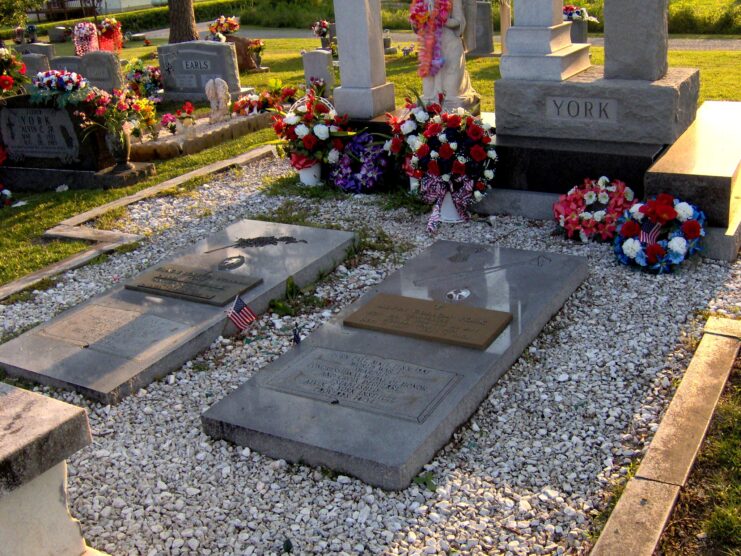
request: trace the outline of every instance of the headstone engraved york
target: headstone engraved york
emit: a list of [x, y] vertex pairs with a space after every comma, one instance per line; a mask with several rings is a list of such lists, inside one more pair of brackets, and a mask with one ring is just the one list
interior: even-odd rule
[[41, 54], [30, 53], [28, 54], [22, 54], [22, 60], [26, 65], [27, 75], [31, 77], [35, 76], [40, 72], [45, 72], [50, 70], [50, 65], [49, 60], [45, 55]]
[[334, 0], [335, 16], [340, 62], [340, 76], [342, 85], [334, 89], [333, 97], [337, 112], [358, 119], [370, 119], [395, 109], [394, 85], [386, 81], [386, 74], [381, 21], [380, 0]]
[[111, 290], [69, 310], [0, 346], [0, 365], [9, 375], [80, 392], [87, 397], [105, 403], [115, 403], [156, 379], [165, 375], [208, 347], [219, 335], [233, 333], [235, 328], [226, 318], [226, 311], [238, 292], [251, 309], [258, 314], [266, 310], [270, 300], [283, 296], [289, 276], [300, 288], [314, 281], [319, 275], [332, 269], [343, 260], [354, 239], [353, 233], [246, 220], [211, 235], [167, 261]]
[[199, 40], [188, 42], [158, 46], [158, 52], [164, 88], [164, 101], [207, 100], [204, 89], [207, 82], [212, 79], [221, 78], [228, 84], [230, 93], [234, 97], [247, 90], [241, 88], [235, 48], [233, 44]]
[[[469, 418], [493, 386], [588, 275], [585, 258], [443, 241], [438, 241], [296, 346], [203, 414], [203, 428], [210, 436], [244, 445], [272, 457], [327, 467], [387, 489], [404, 489], [419, 470], [449, 439], [455, 429]], [[488, 337], [472, 347], [443, 343], [439, 334], [445, 326], [429, 322], [431, 315], [447, 319], [447, 327], [461, 338]], [[380, 317], [381, 324], [392, 324], [383, 331], [346, 326], [353, 319], [376, 325]], [[512, 321], [481, 318], [480, 311], [505, 313]], [[408, 315], [399, 316], [399, 296], [410, 310]], [[424, 333], [410, 338], [412, 328]]]
[[310, 86], [310, 78], [317, 78], [324, 79], [326, 86], [326, 90], [328, 94], [333, 90], [335, 81], [334, 74], [334, 69], [332, 63], [332, 53], [325, 50], [318, 49], [305, 52], [302, 56], [304, 71], [304, 77], [307, 87]]

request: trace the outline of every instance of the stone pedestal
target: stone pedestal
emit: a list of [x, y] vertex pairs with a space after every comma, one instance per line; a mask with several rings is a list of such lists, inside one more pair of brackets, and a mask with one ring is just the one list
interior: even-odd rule
[[500, 67], [501, 75], [505, 79], [562, 81], [590, 67], [589, 54], [589, 44], [572, 44], [570, 36], [570, 23], [562, 22], [562, 2], [557, 0], [519, 0], [515, 5], [515, 25], [511, 27], [507, 33], [507, 53], [502, 56]]
[[353, 118], [369, 119], [389, 111], [393, 111], [395, 107], [394, 85], [386, 82], [385, 62], [382, 35], [380, 8], [380, 0], [334, 0], [340, 61], [340, 74], [342, 85], [334, 90], [334, 100], [338, 114], [346, 114]]
[[668, 49], [668, 0], [606, 0], [604, 8], [605, 52], [605, 78], [610, 79], [629, 79], [653, 81], [660, 79], [665, 75], [668, 67], [667, 57]]

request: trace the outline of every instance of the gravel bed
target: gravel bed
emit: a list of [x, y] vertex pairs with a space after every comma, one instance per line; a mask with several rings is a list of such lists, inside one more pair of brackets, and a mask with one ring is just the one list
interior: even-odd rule
[[[555, 234], [555, 224], [508, 216], [441, 227], [439, 238], [588, 256], [591, 275], [491, 392], [474, 416], [427, 467], [437, 486], [435, 492], [417, 484], [401, 492], [385, 492], [357, 480], [270, 458], [203, 435], [199, 415], [289, 348], [292, 327], [298, 324], [306, 335], [434, 240], [424, 232], [425, 218], [401, 210], [383, 211], [374, 197], [358, 196], [342, 201], [293, 200], [297, 209], [308, 211], [314, 222], [382, 232], [411, 248], [401, 253], [368, 250], [317, 285], [312, 293], [328, 304], [295, 317], [262, 316], [246, 338], [220, 338], [211, 348], [170, 375], [114, 407], [92, 403], [75, 394], [40, 388], [45, 394], [88, 408], [95, 443], [69, 460], [71, 508], [91, 546], [113, 554], [212, 554], [225, 555], [280, 554], [287, 539], [296, 554], [505, 554], [575, 554], [588, 550], [592, 520], [605, 505], [611, 483], [625, 475], [631, 462], [644, 451], [690, 359], [707, 313], [734, 316], [741, 314], [740, 265], [703, 260], [673, 275], [653, 277], [616, 265], [610, 245], [572, 243]], [[262, 161], [239, 172], [222, 174], [189, 194], [149, 199], [130, 206], [120, 229], [149, 235], [137, 250], [65, 274], [55, 289], [37, 293], [31, 301], [2, 307], [3, 335], [9, 337], [93, 295], [240, 218], [274, 210], [287, 199], [265, 196], [257, 190], [264, 176], [278, 176], [290, 170], [285, 161]]]

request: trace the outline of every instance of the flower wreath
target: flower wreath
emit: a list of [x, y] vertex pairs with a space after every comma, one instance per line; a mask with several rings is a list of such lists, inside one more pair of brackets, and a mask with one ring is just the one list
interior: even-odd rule
[[618, 220], [634, 203], [634, 191], [623, 182], [619, 180], [610, 181], [608, 177], [603, 176], [597, 180], [586, 178], [582, 184], [574, 187], [565, 195], [561, 195], [558, 200], [553, 206], [554, 217], [569, 239], [577, 237], [585, 242], [594, 239], [606, 241], [614, 239]]
[[370, 133], [364, 132], [353, 137], [347, 145], [342, 153], [332, 150], [329, 159], [333, 166], [330, 172], [330, 180], [339, 188], [346, 192], [359, 193], [373, 190], [383, 179], [384, 173], [389, 161], [388, 156], [380, 144], [374, 142], [373, 137]]
[[643, 203], [635, 203], [617, 223], [617, 234], [614, 245], [614, 251], [620, 263], [639, 267], [645, 270], [660, 274], [670, 272], [688, 258], [701, 250], [700, 241], [704, 234], [705, 215], [697, 206], [682, 201], [668, 194], [661, 194]]

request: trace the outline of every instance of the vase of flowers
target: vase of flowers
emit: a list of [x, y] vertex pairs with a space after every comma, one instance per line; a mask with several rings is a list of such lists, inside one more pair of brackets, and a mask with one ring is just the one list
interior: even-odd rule
[[176, 114], [175, 115], [180, 125], [180, 129], [184, 129], [187, 133], [188, 128], [195, 126], [195, 118], [193, 114], [194, 110], [194, 105], [190, 101], [186, 101], [181, 108], [176, 110]]
[[6, 96], [12, 96], [23, 92], [23, 86], [28, 80], [26, 73], [26, 67], [20, 58], [15, 55], [8, 49], [4, 48], [0, 48], [0, 99]]
[[389, 163], [388, 155], [381, 143], [377, 142], [369, 132], [362, 132], [352, 137], [342, 152], [333, 148], [328, 157], [328, 161], [331, 165], [329, 176], [330, 181], [338, 188], [349, 193], [366, 193], [374, 190], [382, 183], [386, 169]]
[[121, 133], [110, 132], [106, 133], [105, 140], [107, 146], [116, 163], [111, 173], [121, 173], [134, 167], [129, 161], [131, 146], [131, 130], [128, 131]]
[[137, 94], [140, 97], [147, 98], [155, 102], [160, 102], [159, 93], [163, 86], [160, 67], [158, 66], [145, 65], [143, 61], [137, 57], [129, 61], [125, 68], [125, 78], [127, 82], [127, 87]]
[[252, 57], [256, 69], [260, 69], [262, 60], [262, 54], [265, 48], [265, 42], [260, 39], [252, 39], [248, 40], [247, 47], [248, 51]]
[[235, 33], [239, 30], [240, 26], [236, 16], [226, 17], [223, 15], [214, 20], [208, 27], [209, 31], [212, 35], [219, 33], [226, 36]]
[[330, 23], [326, 20], [318, 20], [311, 25], [311, 29], [315, 37], [319, 38], [321, 43], [321, 47], [325, 49], [330, 48], [331, 41], [331, 37], [329, 35]]
[[571, 39], [572, 43], [588, 43], [588, 22], [591, 21], [597, 23], [599, 22], [597, 18], [589, 15], [586, 8], [573, 5], [565, 5], [563, 8], [563, 20], [572, 23], [571, 28]]
[[[321, 164], [337, 157], [345, 147], [341, 137], [349, 135], [345, 132], [346, 118], [337, 116], [333, 106], [325, 99], [316, 96], [310, 89], [306, 96], [300, 99], [286, 112], [279, 111], [273, 118], [273, 128], [276, 133], [286, 144], [286, 150], [290, 155], [291, 164], [299, 173], [301, 181], [306, 185], [316, 185], [317, 174], [321, 175]], [[310, 172], [300, 172], [315, 166], [319, 166]]]

